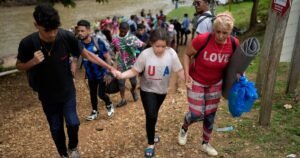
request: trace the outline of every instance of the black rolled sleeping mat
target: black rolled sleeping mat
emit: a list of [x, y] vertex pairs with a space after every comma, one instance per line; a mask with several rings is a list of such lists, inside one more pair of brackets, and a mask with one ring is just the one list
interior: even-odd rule
[[241, 74], [246, 71], [247, 68], [256, 55], [259, 51], [260, 49], [260, 45], [258, 39], [254, 37], [250, 37], [252, 38], [248, 38], [241, 43], [236, 49], [229, 62], [229, 64], [224, 75], [223, 80], [223, 86], [222, 93], [223, 97], [227, 99], [229, 95], [230, 91], [231, 88], [236, 79], [236, 74], [239, 73]]

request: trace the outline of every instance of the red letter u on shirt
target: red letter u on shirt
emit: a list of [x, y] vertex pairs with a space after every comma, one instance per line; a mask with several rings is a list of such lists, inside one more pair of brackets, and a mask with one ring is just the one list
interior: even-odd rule
[[148, 75], [150, 76], [154, 76], [155, 74], [155, 66], [150, 66], [149, 64], [148, 69]]

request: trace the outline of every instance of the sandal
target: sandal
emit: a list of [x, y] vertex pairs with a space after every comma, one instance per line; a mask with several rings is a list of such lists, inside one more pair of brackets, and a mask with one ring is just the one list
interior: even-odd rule
[[144, 154], [145, 158], [153, 158], [155, 155], [155, 149], [150, 147], [149, 147], [147, 148], [146, 148], [144, 153], [145, 155]]

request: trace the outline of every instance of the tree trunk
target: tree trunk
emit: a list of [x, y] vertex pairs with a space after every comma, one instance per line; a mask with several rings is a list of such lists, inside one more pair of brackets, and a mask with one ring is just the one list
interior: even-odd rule
[[298, 23], [298, 27], [296, 35], [295, 42], [293, 50], [293, 53], [290, 66], [290, 70], [289, 74], [287, 87], [286, 92], [287, 93], [294, 93], [297, 87], [297, 84], [299, 80], [300, 74], [300, 44], [300, 18], [299, 16]]
[[216, 1], [215, 0], [211, 0], [210, 3], [210, 11], [211, 11], [214, 16], [215, 14]]
[[261, 59], [259, 68], [262, 68], [262, 66], [265, 66], [264, 70], [259, 70], [259, 74], [262, 80], [260, 82], [260, 90], [262, 90], [261, 94], [261, 106], [259, 120], [259, 124], [263, 126], [267, 126], [270, 124], [272, 107], [272, 98], [274, 90], [276, 78], [277, 69], [280, 59], [281, 52], [286, 28], [290, 11], [290, 7], [287, 11], [283, 17], [278, 13], [274, 11], [270, 7], [269, 12], [269, 17], [264, 41], [266, 42], [263, 46]]
[[251, 13], [250, 22], [249, 30], [251, 30], [254, 26], [255, 28], [255, 26], [257, 23], [257, 12], [258, 8], [259, 0], [253, 0], [253, 4]]

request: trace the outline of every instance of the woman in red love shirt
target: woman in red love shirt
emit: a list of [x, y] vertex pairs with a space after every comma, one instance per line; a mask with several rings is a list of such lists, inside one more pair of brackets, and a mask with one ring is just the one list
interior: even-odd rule
[[[213, 33], [208, 33], [200, 34], [191, 42], [186, 51], [184, 57], [184, 67], [186, 80], [186, 84], [188, 88], [187, 93], [189, 106], [189, 110], [184, 117], [184, 122], [180, 129], [178, 139], [179, 145], [185, 145], [187, 140], [187, 134], [188, 128], [193, 122], [203, 121], [203, 139], [201, 149], [209, 155], [214, 156], [218, 155], [218, 152], [209, 143], [212, 133], [215, 116], [222, 93], [222, 79], [225, 71], [229, 63], [230, 58], [234, 52], [232, 42], [237, 46], [239, 43], [238, 39], [230, 36], [234, 25], [234, 19], [230, 12], [224, 12], [217, 15], [213, 25]], [[197, 54], [197, 52], [201, 47], [203, 48], [194, 60], [192, 65], [190, 64], [192, 57]]]

